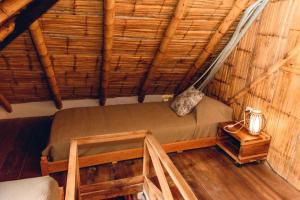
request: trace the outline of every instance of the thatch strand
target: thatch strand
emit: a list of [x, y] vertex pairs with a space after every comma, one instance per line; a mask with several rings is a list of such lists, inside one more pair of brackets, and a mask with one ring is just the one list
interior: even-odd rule
[[6, 0], [0, 3], [0, 25], [4, 24], [6, 21], [15, 15], [21, 10], [25, 8], [28, 4], [32, 2], [34, 0]]
[[109, 75], [110, 75], [111, 65], [112, 56], [113, 38], [114, 27], [115, 7], [115, 0], [105, 0], [104, 3], [104, 43], [103, 56], [102, 77], [101, 87], [100, 96], [100, 103], [101, 105], [105, 105], [106, 99], [108, 95]]
[[139, 102], [143, 102], [148, 89], [153, 80], [156, 71], [166, 52], [170, 42], [175, 34], [176, 29], [184, 15], [188, 2], [188, 0], [179, 0], [173, 16], [169, 24], [162, 40], [156, 54], [154, 58], [147, 74], [139, 92], [138, 99]]
[[204, 64], [207, 60], [214, 52], [222, 39], [226, 34], [231, 26], [237, 19], [243, 11], [247, 6], [249, 2], [249, 0], [237, 0], [228, 14], [224, 19], [218, 28], [212, 36], [207, 44], [200, 54], [199, 56], [182, 81], [178, 86], [176, 89], [175, 93], [179, 93], [180, 92], [187, 87], [190, 82], [197, 72]]
[[4, 107], [3, 108], [8, 112], [11, 113], [12, 111], [12, 107], [10, 103], [5, 97], [5, 95], [4, 97], [1, 93], [0, 96], [0, 105]]
[[228, 103], [230, 104], [234, 103], [235, 100], [242, 97], [243, 96], [248, 93], [248, 91], [254, 88], [255, 87], [264, 80], [277, 71], [283, 66], [292, 58], [300, 53], [300, 44], [298, 44], [295, 48], [290, 51], [285, 58], [280, 60], [270, 67], [269, 67], [267, 71], [263, 73], [259, 76], [250, 84], [238, 92], [232, 97], [229, 99]]
[[15, 27], [15, 22], [13, 21], [11, 21], [7, 23], [6, 24], [1, 26], [0, 29], [0, 42], [2, 42], [8, 35], [14, 31]]
[[48, 83], [52, 93], [56, 107], [59, 109], [63, 108], [62, 107], [62, 102], [59, 88], [58, 87], [53, 68], [52, 63], [50, 59], [43, 35], [38, 21], [35, 21], [35, 22], [31, 24], [29, 28], [32, 39], [35, 46], [40, 59], [42, 65], [47, 77]]

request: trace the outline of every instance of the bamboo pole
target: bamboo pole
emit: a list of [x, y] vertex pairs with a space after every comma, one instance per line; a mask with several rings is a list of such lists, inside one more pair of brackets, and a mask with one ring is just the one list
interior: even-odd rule
[[228, 100], [228, 104], [232, 104], [236, 99], [240, 98], [245, 95], [248, 91], [252, 89], [268, 77], [278, 70], [283, 66], [293, 57], [299, 54], [300, 52], [300, 44], [297, 44], [297, 46], [287, 53], [286, 57], [285, 58], [280, 60], [270, 67], [269, 66], [268, 70], [259, 76], [250, 84], [238, 92], [232, 97]]
[[0, 25], [4, 24], [7, 20], [17, 14], [20, 10], [24, 9], [27, 5], [33, 1], [34, 0], [6, 0], [0, 3]]
[[35, 46], [40, 59], [42, 65], [47, 77], [48, 83], [50, 87], [54, 100], [55, 104], [58, 109], [62, 109], [62, 102], [59, 88], [58, 87], [53, 68], [52, 63], [49, 56], [47, 48], [45, 44], [44, 38], [38, 20], [31, 24], [29, 28], [32, 39]]
[[2, 105], [5, 110], [10, 113], [12, 112], [12, 107], [10, 103], [5, 97], [4, 95], [0, 94], [0, 105]]
[[172, 39], [175, 34], [178, 25], [182, 19], [188, 3], [188, 0], [179, 0], [176, 8], [172, 18], [169, 24], [162, 40], [150, 67], [148, 72], [145, 77], [138, 95], [138, 100], [139, 102], [143, 102], [148, 89], [152, 82], [154, 77], [154, 75], [158, 67], [160, 62], [163, 58]]
[[190, 70], [188, 72], [184, 78], [181, 82], [177, 87], [175, 93], [177, 94], [179, 93], [187, 87], [190, 83], [190, 82], [199, 69], [202, 67], [209, 57], [215, 50], [217, 46], [228, 31], [231, 26], [237, 19], [249, 3], [249, 0], [237, 0], [231, 9], [228, 14], [224, 19], [214, 34], [210, 39], [206, 46], [202, 51]]
[[102, 76], [100, 96], [100, 103], [101, 105], [105, 105], [106, 99], [108, 95], [108, 89], [109, 79], [111, 64], [112, 55], [113, 39], [114, 20], [115, 12], [115, 0], [105, 0], [104, 3], [104, 44], [103, 57]]
[[14, 31], [15, 27], [15, 22], [13, 21], [11, 21], [6, 24], [0, 27], [0, 42], [2, 42], [8, 35]]

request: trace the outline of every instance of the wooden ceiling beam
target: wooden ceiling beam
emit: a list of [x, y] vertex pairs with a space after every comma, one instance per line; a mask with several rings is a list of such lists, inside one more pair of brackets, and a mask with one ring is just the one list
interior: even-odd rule
[[14, 31], [15, 27], [15, 22], [13, 21], [11, 21], [9, 22], [4, 25], [0, 26], [0, 42], [3, 42], [6, 37]]
[[226, 102], [229, 104], [231, 104], [235, 102], [235, 100], [240, 98], [246, 94], [247, 94], [248, 91], [252, 89], [264, 80], [273, 74], [277, 71], [283, 66], [292, 58], [295, 56], [300, 54], [300, 43], [298, 43], [297, 46], [287, 53], [287, 54], [284, 59], [282, 59], [277, 62], [270, 67], [269, 67], [267, 71], [258, 76], [253, 82], [244, 88], [239, 91]]
[[[16, 38], [21, 34], [26, 31], [27, 31], [29, 26], [35, 21], [40, 18], [43, 14], [53, 6], [58, 0], [45, 0], [39, 1], [35, 0], [37, 1], [32, 1], [32, 3], [28, 4], [25, 9], [20, 10], [15, 16], [11, 17], [4, 22], [4, 24], [5, 24], [12, 20], [15, 22], [15, 26], [14, 31], [5, 38], [3, 42], [0, 42], [0, 51], [2, 50]], [[0, 19], [2, 19], [1, 15]]]
[[49, 56], [48, 52], [42, 32], [38, 20], [37, 20], [31, 24], [29, 28], [32, 40], [39, 56], [40, 61], [46, 75], [48, 83], [52, 93], [55, 104], [58, 109], [62, 109], [62, 102], [59, 87], [58, 87], [52, 63]]
[[214, 52], [216, 48], [233, 23], [237, 20], [240, 15], [249, 4], [249, 0], [236, 0], [236, 1], [231, 9], [218, 28], [212, 36], [207, 44], [200, 54], [199, 56], [181, 82], [177, 87], [175, 91], [176, 95], [177, 94], [183, 91], [191, 82], [193, 78], [197, 73], [200, 68], [202, 68], [204, 64], [207, 60]]
[[103, 56], [102, 68], [101, 77], [101, 82], [100, 89], [101, 87], [100, 94], [100, 105], [105, 105], [108, 94], [108, 90], [109, 80], [111, 65], [112, 54], [113, 40], [114, 20], [115, 14], [115, 0], [104, 0], [104, 38], [103, 45], [104, 43]]
[[30, 3], [34, 0], [4, 0], [4, 1], [0, 3], [0, 25], [4, 24], [4, 23], [19, 12], [23, 9]]
[[166, 52], [170, 42], [175, 34], [178, 25], [182, 19], [186, 9], [188, 2], [188, 0], [179, 0], [172, 18], [166, 30], [163, 38], [158, 49], [150, 67], [144, 79], [140, 88], [138, 96], [138, 100], [139, 102], [143, 102], [146, 94], [153, 81], [154, 76], [161, 61], [165, 55]]
[[11, 113], [12, 111], [12, 107], [10, 103], [5, 97], [4, 95], [0, 94], [0, 104], [7, 112]]

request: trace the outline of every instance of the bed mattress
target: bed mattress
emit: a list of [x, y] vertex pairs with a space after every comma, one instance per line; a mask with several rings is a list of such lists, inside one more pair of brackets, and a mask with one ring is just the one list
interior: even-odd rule
[[0, 182], [0, 199], [7, 200], [59, 200], [61, 199], [61, 195], [59, 187], [56, 181], [52, 178], [48, 176], [44, 176], [42, 177], [30, 178], [26, 179], [10, 181], [2, 182]]
[[[189, 114], [183, 117], [179, 117], [171, 110], [168, 102], [162, 102], [122, 105], [117, 105], [100, 107], [90, 107], [66, 109], [58, 112], [55, 116], [53, 122], [48, 147], [43, 151], [43, 155], [47, 155], [54, 161], [63, 160], [68, 158], [70, 142], [72, 138], [85, 136], [107, 134], [128, 131], [143, 130], [147, 130], [151, 131], [158, 141], [162, 144], [214, 136], [216, 133], [217, 123], [220, 122], [231, 120], [232, 116], [232, 112], [231, 108], [220, 102], [208, 97], [204, 97], [195, 110]], [[127, 141], [123, 142], [104, 144], [99, 144], [91, 146], [86, 146], [78, 150], [80, 156], [132, 148], [142, 147], [141, 141]]]

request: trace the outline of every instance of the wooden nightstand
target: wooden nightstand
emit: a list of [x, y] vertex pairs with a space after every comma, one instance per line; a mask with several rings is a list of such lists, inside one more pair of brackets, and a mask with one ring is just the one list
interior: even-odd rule
[[257, 136], [253, 136], [249, 134], [247, 128], [242, 128], [239, 132], [240, 126], [239, 124], [233, 128], [229, 129], [231, 132], [224, 130], [225, 125], [236, 123], [234, 122], [226, 122], [224, 123], [219, 123], [218, 127], [217, 140], [217, 146], [226, 152], [229, 156], [233, 158], [238, 166], [245, 163], [253, 162], [258, 161], [265, 160], [267, 156], [271, 138], [270, 136], [263, 132]]

